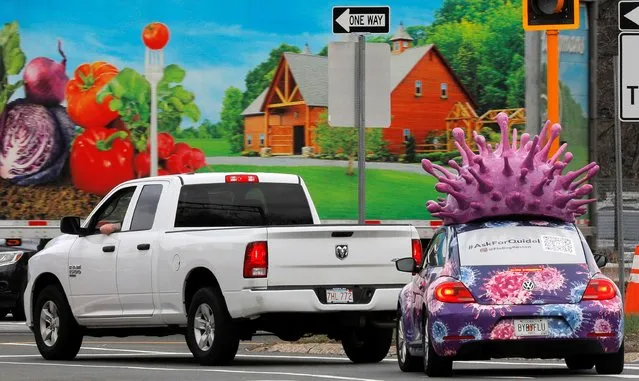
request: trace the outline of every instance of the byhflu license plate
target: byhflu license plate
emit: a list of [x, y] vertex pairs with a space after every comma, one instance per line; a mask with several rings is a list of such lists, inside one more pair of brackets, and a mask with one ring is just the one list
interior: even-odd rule
[[334, 288], [326, 290], [326, 299], [327, 303], [354, 303], [353, 297], [353, 293], [351, 289], [341, 288]]
[[520, 337], [539, 336], [548, 336], [548, 323], [546, 319], [514, 319], [515, 331], [515, 335]]

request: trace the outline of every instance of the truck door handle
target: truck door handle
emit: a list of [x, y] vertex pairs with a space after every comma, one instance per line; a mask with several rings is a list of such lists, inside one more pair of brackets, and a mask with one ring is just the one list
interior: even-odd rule
[[113, 252], [115, 251], [115, 247], [114, 245], [111, 245], [107, 246], [103, 246], [102, 248], [103, 252]]
[[146, 243], [142, 244], [138, 244], [137, 247], [138, 250], [149, 250], [150, 248], [150, 244]]

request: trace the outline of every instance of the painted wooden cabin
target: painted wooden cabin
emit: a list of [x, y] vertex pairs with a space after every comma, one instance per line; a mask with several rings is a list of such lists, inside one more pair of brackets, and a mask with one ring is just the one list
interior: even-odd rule
[[[257, 151], [264, 147], [270, 147], [273, 155], [300, 155], [303, 147], [312, 146], [315, 152], [319, 152], [313, 132], [320, 120], [320, 115], [327, 110], [328, 102], [328, 57], [311, 55], [307, 46], [303, 53], [283, 53], [272, 82], [243, 112], [245, 131], [245, 149]], [[456, 102], [468, 102], [475, 108], [475, 102], [438, 49], [433, 45], [413, 47], [413, 40], [400, 23], [399, 31], [392, 37], [391, 76], [391, 127], [384, 129], [383, 135], [391, 152], [398, 154], [403, 153], [403, 142], [412, 134], [418, 144], [423, 143], [430, 131], [446, 131], [445, 119]]]

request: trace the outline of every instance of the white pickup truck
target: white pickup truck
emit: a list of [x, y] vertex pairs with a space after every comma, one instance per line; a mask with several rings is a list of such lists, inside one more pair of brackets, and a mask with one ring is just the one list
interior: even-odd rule
[[[76, 216], [61, 219], [61, 235], [51, 240], [40, 253], [29, 260], [28, 281], [24, 294], [26, 323], [34, 333], [39, 352], [46, 359], [73, 359], [78, 352], [84, 336], [161, 336], [184, 333], [189, 349], [201, 364], [216, 365], [229, 364], [235, 357], [240, 340], [250, 340], [257, 331], [271, 332], [284, 340], [293, 341], [310, 334], [325, 334], [342, 342], [344, 350], [353, 362], [379, 362], [386, 356], [391, 344], [399, 291], [410, 279], [410, 275], [395, 271], [395, 259], [411, 255], [421, 260], [422, 248], [416, 229], [410, 225], [322, 225], [304, 182], [298, 175], [262, 173], [249, 174], [208, 173], [153, 177], [129, 181], [116, 187], [103, 199], [83, 222]], [[101, 224], [121, 223], [121, 230], [107, 235], [99, 233]]]

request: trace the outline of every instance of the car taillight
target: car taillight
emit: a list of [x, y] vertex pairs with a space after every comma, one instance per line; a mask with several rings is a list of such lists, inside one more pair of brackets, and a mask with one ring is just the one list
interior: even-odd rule
[[616, 291], [613, 283], [606, 279], [591, 279], [587, 286], [581, 300], [587, 301], [590, 300], [608, 300], [614, 298], [616, 295]]
[[421, 266], [422, 260], [422, 249], [421, 240], [419, 239], [412, 239], [412, 257], [415, 261], [417, 265], [417, 266]]
[[475, 300], [471, 293], [465, 286], [462, 282], [456, 281], [452, 281], [439, 284], [435, 289], [435, 298], [440, 301], [446, 303], [465, 303], [474, 302]]
[[255, 175], [245, 175], [241, 174], [243, 175], [226, 175], [225, 178], [226, 183], [257, 183], [259, 182], [259, 178]]
[[267, 276], [268, 264], [268, 250], [266, 241], [250, 242], [246, 248], [244, 260], [244, 267], [243, 272], [244, 278], [264, 278]]

